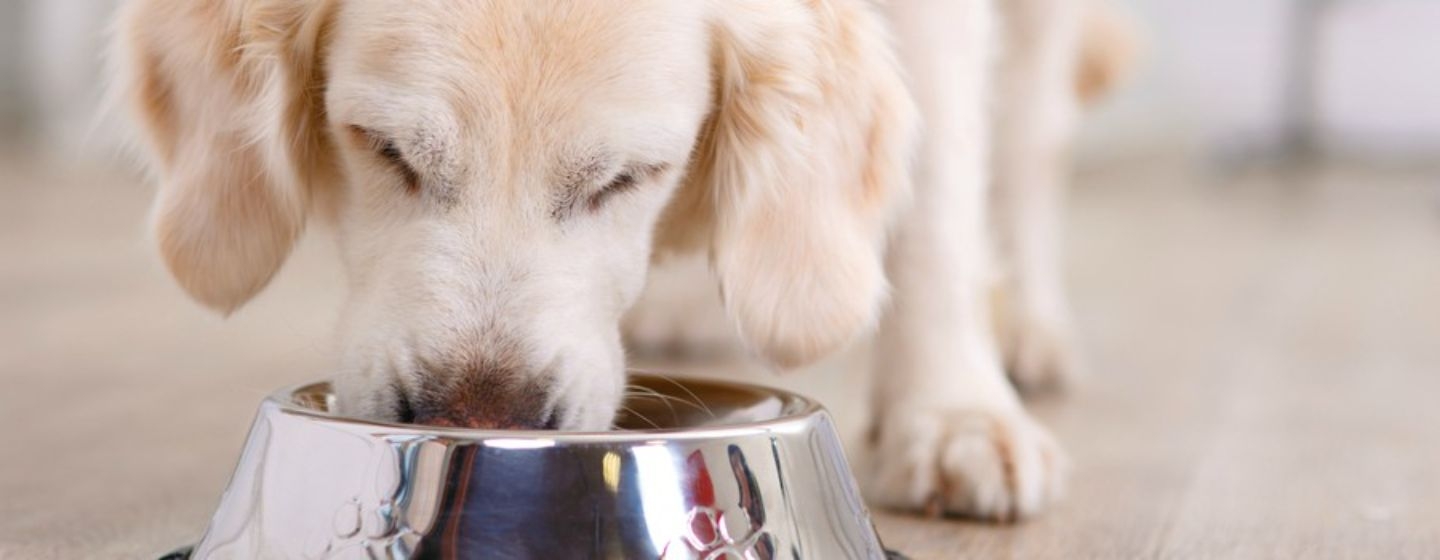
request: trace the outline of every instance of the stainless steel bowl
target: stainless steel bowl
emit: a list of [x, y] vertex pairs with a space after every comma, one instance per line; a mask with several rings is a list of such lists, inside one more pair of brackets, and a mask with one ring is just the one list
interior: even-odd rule
[[375, 423], [328, 414], [333, 398], [328, 384], [320, 383], [275, 393], [262, 404], [236, 471], [203, 538], [192, 554], [193, 558], [565, 558], [830, 559], [886, 557], [847, 465], [830, 416], [819, 404], [793, 393], [743, 384], [641, 377], [631, 380], [650, 396], [630, 398], [619, 431], [596, 433], [467, 430]]

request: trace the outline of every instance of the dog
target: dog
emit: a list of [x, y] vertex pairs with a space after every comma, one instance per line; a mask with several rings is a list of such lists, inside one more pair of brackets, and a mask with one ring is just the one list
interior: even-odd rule
[[[1061, 383], [1073, 370], [1070, 329], [1056, 256], [1061, 171], [1081, 98], [1108, 89], [1121, 57], [1085, 37], [1097, 7], [1073, 0], [955, 0], [950, 2], [834, 0], [415, 1], [343, 0], [135, 0], [122, 9], [115, 44], [118, 87], [135, 118], [160, 184], [153, 212], [153, 234], [167, 268], [190, 297], [222, 313], [233, 313], [266, 286], [310, 222], [330, 225], [348, 276], [334, 384], [341, 414], [459, 428], [608, 430], [627, 386], [620, 320], [641, 294], [651, 262], [669, 255], [704, 254], [738, 332], [758, 357], [781, 368], [803, 366], [873, 332], [880, 361], [866, 491], [880, 505], [997, 520], [1018, 519], [1039, 512], [1062, 492], [1065, 460], [1053, 437], [1027, 413], [1005, 373], [1029, 385]], [[993, 322], [989, 292], [996, 284], [1004, 294]]]

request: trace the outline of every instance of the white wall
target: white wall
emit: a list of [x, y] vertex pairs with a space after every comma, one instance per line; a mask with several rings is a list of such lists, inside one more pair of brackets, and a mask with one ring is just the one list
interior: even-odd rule
[[30, 91], [29, 108], [35, 116], [37, 137], [53, 153], [103, 157], [113, 155], [117, 149], [119, 136], [114, 129], [115, 121], [103, 119], [99, 112], [106, 85], [105, 58], [109, 25], [119, 0], [29, 0], [30, 7], [25, 26], [24, 78]]
[[1440, 2], [1420, 0], [1383, 2], [1354, 2], [1339, 6], [1323, 30], [1327, 38], [1321, 80], [1322, 125], [1329, 131], [1327, 140], [1346, 151], [1394, 153], [1440, 153]]
[[[1115, 0], [1140, 16], [1146, 43], [1141, 69], [1135, 80], [1088, 121], [1086, 153], [1104, 157], [1191, 146], [1208, 151], [1234, 151], [1263, 146], [1277, 139], [1286, 105], [1285, 80], [1289, 54], [1292, 0]], [[1440, 2], [1429, 0], [1342, 0], [1332, 9], [1323, 26], [1318, 91], [1322, 142], [1345, 152], [1414, 155], [1440, 155]]]
[[[1282, 95], [1288, 44], [1288, 18], [1294, 3], [1320, 0], [1113, 0], [1137, 14], [1147, 43], [1141, 69], [1135, 80], [1090, 119], [1083, 153], [1096, 157], [1116, 157], [1187, 146], [1207, 151], [1239, 151], [1271, 141], [1277, 132], [1285, 102]], [[1325, 43], [1319, 96], [1325, 143], [1352, 153], [1440, 155], [1440, 0], [1341, 0], [1324, 27]], [[0, 0], [0, 133], [12, 122], [29, 121], [50, 146], [64, 153], [106, 151], [107, 133], [84, 148], [98, 97], [104, 22], [117, 0]]]

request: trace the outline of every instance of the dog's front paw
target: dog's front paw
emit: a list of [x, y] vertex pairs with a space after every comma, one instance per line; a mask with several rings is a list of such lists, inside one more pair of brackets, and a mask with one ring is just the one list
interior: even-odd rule
[[1035, 515], [1062, 494], [1067, 465], [1064, 454], [1047, 431], [1022, 410], [934, 409], [900, 409], [881, 419], [872, 436], [865, 487], [870, 501], [885, 507], [924, 512], [932, 516], [951, 515], [1007, 522]]

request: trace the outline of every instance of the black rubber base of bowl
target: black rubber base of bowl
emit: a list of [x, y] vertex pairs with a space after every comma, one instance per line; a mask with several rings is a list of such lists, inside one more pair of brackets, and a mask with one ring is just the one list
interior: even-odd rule
[[189, 560], [193, 552], [194, 546], [187, 546], [169, 553], [159, 558], [159, 560]]

